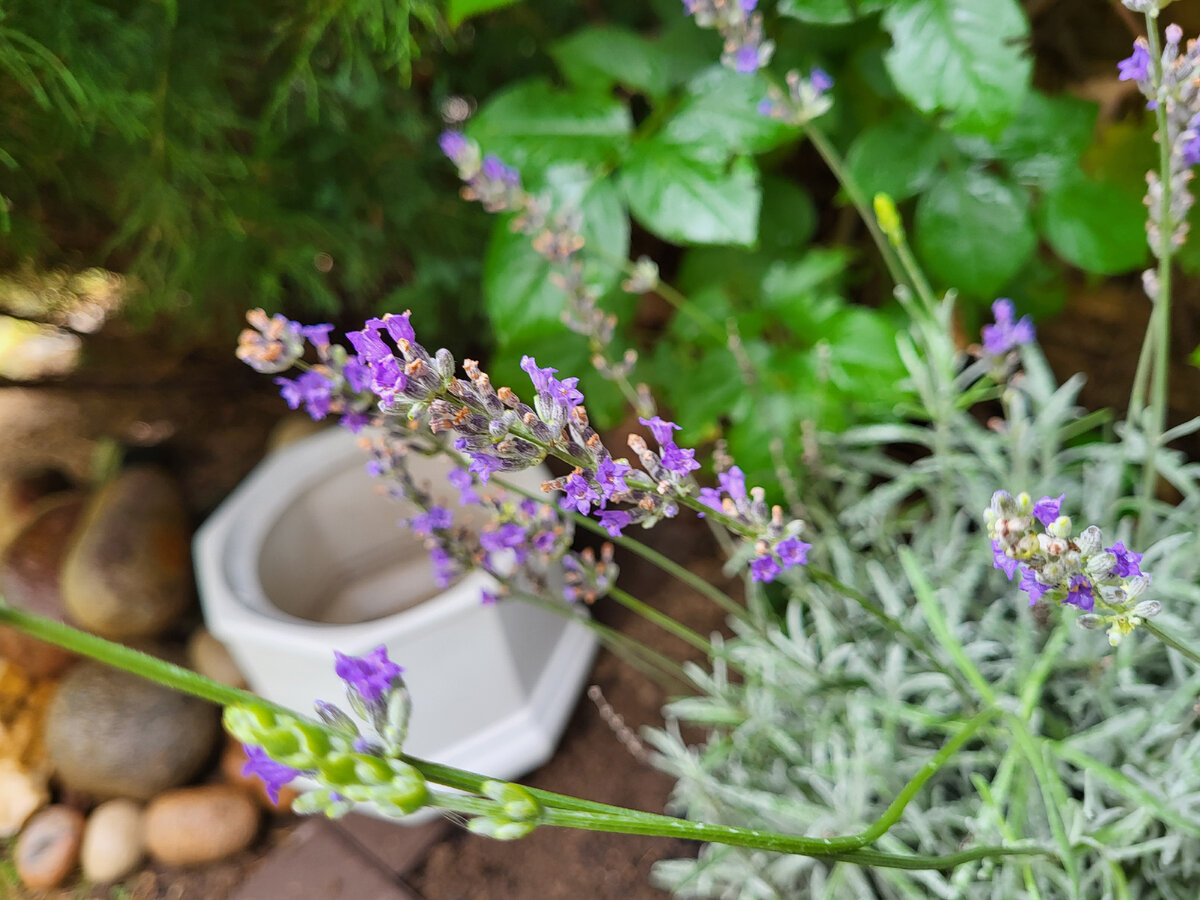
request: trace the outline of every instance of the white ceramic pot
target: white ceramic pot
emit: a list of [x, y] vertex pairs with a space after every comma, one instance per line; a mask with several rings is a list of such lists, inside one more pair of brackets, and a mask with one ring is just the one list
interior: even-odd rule
[[[420, 541], [396, 522], [413, 514], [413, 508], [381, 495], [379, 481], [365, 474], [366, 456], [352, 434], [333, 428], [288, 446], [267, 457], [197, 532], [194, 550], [200, 596], [208, 629], [227, 646], [253, 690], [268, 699], [307, 714], [318, 697], [344, 706], [344, 688], [334, 672], [334, 649], [357, 657], [384, 643], [392, 659], [403, 667], [414, 705], [405, 749], [414, 755], [504, 779], [515, 778], [549, 759], [581, 690], [595, 649], [593, 633], [578, 622], [517, 601], [481, 605], [481, 590], [496, 587], [490, 576], [474, 571], [441, 591], [435, 585], [428, 556]], [[456, 491], [445, 482], [448, 461], [413, 455], [410, 468], [419, 484], [429, 482], [435, 496], [457, 512]], [[514, 480], [533, 488], [549, 475], [540, 468], [518, 473]]]

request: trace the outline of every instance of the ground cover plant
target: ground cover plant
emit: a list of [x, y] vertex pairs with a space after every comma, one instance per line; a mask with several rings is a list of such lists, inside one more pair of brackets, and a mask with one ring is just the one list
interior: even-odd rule
[[[463, 181], [463, 197], [505, 217], [506, 239], [527, 253], [584, 340], [598, 370], [639, 414], [625, 454], [594, 429], [578, 378], [544, 348], [513, 360], [523, 379], [489, 376], [478, 363], [423, 345], [420, 317], [407, 313], [371, 319], [339, 345], [328, 327], [252, 312], [237, 353], [249, 365], [276, 378], [286, 403], [369, 436], [370, 470], [421, 509], [406, 525], [425, 539], [440, 578], [482, 567], [496, 582], [481, 603], [533, 602], [572, 616], [603, 597], [622, 603], [707, 652], [709, 666], [681, 666], [596, 625], [602, 639], [649, 674], [679, 687], [662, 729], [646, 735], [656, 763], [678, 778], [670, 816], [624, 809], [486, 778], [404, 754], [410, 695], [386, 649], [333, 661], [347, 688], [347, 710], [321, 699], [311, 719], [136, 652], [2, 605], [0, 621], [226, 706], [226, 727], [251, 748], [251, 767], [274, 791], [304, 774], [312, 783], [295, 808], [337, 816], [363, 801], [400, 816], [429, 805], [456, 815], [478, 834], [514, 840], [543, 825], [697, 838], [706, 843], [698, 858], [661, 862], [655, 879], [683, 897], [1193, 897], [1200, 874], [1200, 730], [1196, 727], [1200, 470], [1168, 444], [1200, 428], [1200, 419], [1170, 428], [1165, 420], [1173, 259], [1186, 241], [1192, 167], [1200, 162], [1200, 45], [1172, 24], [1162, 29], [1155, 0], [1126, 0], [1147, 25], [1119, 72], [1145, 94], [1155, 119], [1159, 166], [1148, 175], [1146, 238], [1154, 263], [1142, 277], [1153, 310], [1125, 420], [1078, 408], [1079, 376], [1057, 385], [1037, 348], [1033, 323], [1011, 299], [995, 299], [978, 344], [961, 348], [954, 338], [955, 292], [937, 293], [911, 247], [902, 210], [882, 191], [864, 211], [903, 315], [893, 339], [902, 381], [891, 420], [809, 431], [799, 453], [773, 447], [774, 484], [756, 483], [725, 447], [715, 451], [716, 487], [700, 483], [696, 434], [663, 417], [650, 392], [639, 387], [595, 280], [598, 236], [586, 194], [527, 189], [524, 158], [496, 154], [484, 129], [445, 132], [439, 144]], [[697, 634], [622, 591], [611, 545], [642, 555], [729, 612], [731, 640]], [[686, 513], [705, 517], [746, 585], [742, 602], [636, 541], [637, 530]], [[772, 50], [757, 4], [690, 1], [685, 12], [720, 35], [727, 78], [757, 79]], [[749, 98], [743, 115], [801, 131], [838, 108], [828, 71], [806, 66]], [[463, 504], [484, 509], [487, 524], [471, 532], [405, 472], [412, 453], [443, 453], [461, 466], [451, 479]], [[720, 319], [661, 281], [653, 263], [638, 259], [621, 276], [627, 293], [665, 292], [700, 329]], [[552, 457], [565, 466], [541, 494], [517, 491], [504, 475]], [[727, 379], [756, 364], [727, 330], [721, 342]], [[578, 527], [610, 539], [599, 553], [573, 547]], [[888, 8], [886, 18], [949, 5], [915, 2]], [[704, 741], [685, 740], [684, 724], [701, 728]]]

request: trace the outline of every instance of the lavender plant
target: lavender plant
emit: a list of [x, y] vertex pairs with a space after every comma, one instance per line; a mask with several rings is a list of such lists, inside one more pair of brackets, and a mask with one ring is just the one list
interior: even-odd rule
[[[896, 342], [914, 404], [909, 420], [812, 435], [803, 488], [787, 512], [720, 454], [717, 487], [699, 485], [695, 449], [677, 444], [678, 425], [648, 412], [639, 419], [656, 444], [635, 433], [627, 442], [639, 466], [612, 452], [592, 426], [578, 381], [525, 355], [519, 364], [532, 385], [531, 403], [466, 359], [460, 376], [450, 350], [423, 348], [407, 313], [370, 320], [339, 347], [327, 326], [305, 326], [255, 310], [237, 351], [245, 363], [274, 375], [288, 404], [366, 432], [370, 471], [418, 507], [406, 525], [425, 540], [442, 578], [481, 566], [503, 587], [480, 602], [579, 603], [612, 597], [706, 649], [710, 664], [679, 669], [694, 693], [668, 704], [666, 728], [648, 733], [657, 764], [677, 777], [671, 818], [501, 782], [410, 757], [403, 750], [410, 698], [399, 666], [380, 648], [361, 658], [337, 656], [350, 712], [321, 701], [313, 720], [131, 650], [0, 604], [0, 622], [223, 704], [227, 728], [249, 747], [249, 767], [274, 791], [303, 775], [309, 785], [296, 808], [336, 816], [362, 801], [399, 816], [427, 806], [465, 815], [476, 833], [511, 840], [547, 825], [687, 837], [707, 842], [697, 858], [661, 863], [654, 877], [682, 897], [1192, 897], [1200, 874], [1200, 733], [1195, 722], [1200, 656], [1186, 637], [1200, 630], [1200, 468], [1167, 446], [1200, 422], [1164, 428], [1171, 258], [1182, 239], [1198, 102], [1190, 79], [1197, 46], [1169, 27], [1165, 48], [1157, 40], [1158, 1], [1126, 0], [1145, 15], [1150, 35], [1120, 67], [1150, 95], [1160, 124], [1161, 168], [1150, 179], [1148, 234], [1160, 264], [1144, 281], [1155, 305], [1135, 397], [1153, 370], [1153, 390], [1109, 436], [1097, 431], [1109, 418], [1077, 408], [1080, 376], [1058, 386], [1037, 349], [1033, 324], [1000, 299], [979, 345], [960, 350], [951, 338], [955, 296], [936, 296], [909, 247], [903, 220], [891, 198], [877, 195], [870, 225], [898, 280], [896, 296], [908, 319]], [[465, 181], [465, 196], [494, 211], [516, 212], [515, 227], [558, 272], [599, 355], [612, 341], [578, 255], [583, 225], [523, 190], [517, 171], [458, 133], [441, 141]], [[729, 641], [694, 634], [621, 591], [609, 549], [592, 556], [571, 550], [572, 525], [602, 532], [691, 584], [731, 612]], [[745, 607], [625, 534], [686, 511], [705, 516], [729, 548], [729, 572], [743, 574], [749, 602]], [[686, 10], [722, 33], [726, 66], [749, 77], [771, 54], [754, 3], [691, 3]], [[829, 105], [822, 73], [814, 69], [761, 98], [759, 114], [806, 130]], [[404, 466], [410, 453], [440, 453], [460, 463], [451, 483], [483, 524], [463, 529]], [[552, 457], [570, 471], [545, 483], [543, 496], [492, 494], [505, 475]], [[766, 583], [788, 597], [778, 618], [757, 602]], [[1169, 506], [1154, 496], [1161, 476], [1183, 497]], [[658, 280], [652, 265], [639, 264], [630, 279]], [[703, 743], [685, 740], [682, 723], [703, 729]], [[896, 458], [900, 444], [920, 449], [914, 462]]]

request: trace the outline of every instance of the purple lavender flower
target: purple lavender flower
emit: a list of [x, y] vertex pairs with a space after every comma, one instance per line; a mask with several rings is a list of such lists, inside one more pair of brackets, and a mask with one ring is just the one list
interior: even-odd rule
[[452, 524], [452, 514], [448, 509], [438, 506], [433, 506], [426, 512], [420, 513], [409, 520], [408, 525], [415, 534], [426, 537], [431, 536], [436, 529], [448, 529]]
[[[994, 567], [1004, 572], [1010, 581], [1011, 581], [1019, 565], [1018, 561], [1007, 554], [1000, 541], [993, 539], [991, 543], [993, 551]], [[1020, 585], [1024, 588], [1024, 584]]]
[[488, 483], [491, 474], [502, 470], [503, 466], [501, 459], [486, 453], [479, 452], [472, 455], [469, 472], [475, 474], [483, 484]]
[[639, 417], [639, 423], [649, 428], [656, 441], [661, 445], [673, 442], [673, 432], [681, 430], [680, 426], [656, 415], [650, 418]]
[[700, 468], [700, 464], [694, 460], [696, 450], [688, 448], [679, 448], [674, 442], [668, 441], [661, 445], [660, 456], [663, 466], [669, 471], [681, 476], [686, 476], [692, 471]]
[[1031, 319], [1028, 315], [1014, 321], [1015, 309], [1012, 301], [1006, 298], [1002, 298], [995, 301], [992, 306], [995, 325], [985, 325], [982, 330], [984, 351], [994, 356], [1002, 356], [1018, 346], [1030, 343], [1035, 339], [1035, 330]]
[[392, 688], [394, 682], [405, 670], [388, 659], [386, 647], [381, 645], [362, 657], [351, 657], [335, 651], [335, 671], [338, 677], [344, 680], [367, 704], [376, 701]]
[[757, 8], [757, 0], [740, 0], [740, 6], [743, 12], [747, 13], [752, 12]]
[[359, 362], [368, 365], [373, 364], [385, 358], [390, 358], [394, 355], [380, 336], [380, 332], [383, 328], [383, 320], [376, 318], [372, 318], [365, 323], [363, 329], [348, 332], [346, 336], [358, 354]]
[[318, 348], [323, 349], [329, 347], [330, 343], [329, 336], [335, 327], [331, 324], [327, 323], [305, 326], [299, 326], [299, 334]]
[[744, 472], [738, 466], [734, 465], [728, 470], [719, 474], [718, 479], [721, 489], [731, 497], [735, 503], [743, 503], [748, 497], [746, 489]]
[[461, 165], [462, 162], [471, 151], [471, 144], [464, 135], [457, 131], [447, 130], [440, 135], [438, 141], [440, 149], [449, 159], [457, 165]]
[[605, 510], [598, 513], [597, 517], [602, 525], [612, 537], [618, 537], [622, 535], [622, 529], [632, 523], [632, 518], [631, 514], [623, 510]]
[[482, 605], [494, 605], [498, 602], [499, 598], [496, 593], [486, 589], [482, 589], [481, 592], [481, 596], [480, 601]]
[[581, 515], [586, 515], [590, 512], [592, 504], [599, 504], [601, 500], [600, 494], [592, 488], [587, 478], [582, 475], [580, 471], [576, 470], [565, 480], [564, 487], [567, 496], [562, 500], [561, 505], [563, 509], [575, 508]]
[[350, 411], [344, 414], [339, 420], [339, 425], [351, 432], [356, 434], [360, 432], [362, 428], [369, 424], [371, 420], [371, 416], [364, 412]]
[[458, 573], [457, 567], [453, 558], [443, 547], [436, 545], [429, 549], [429, 555], [434, 571], [435, 582], [438, 588], [443, 589], [447, 587]]
[[1027, 567], [1023, 567], [1021, 579], [1019, 583], [1019, 588], [1027, 593], [1030, 598], [1030, 606], [1035, 605], [1042, 596], [1051, 587], [1038, 581], [1034, 571]]
[[610, 499], [619, 494], [628, 492], [629, 488], [623, 477], [631, 471], [631, 466], [623, 462], [615, 461], [607, 457], [598, 465], [595, 475], [595, 481], [599, 484], [602, 495], [605, 499]]
[[469, 472], [456, 468], [447, 475], [447, 481], [459, 491], [459, 505], [466, 505], [479, 504], [481, 500], [480, 495], [473, 489], [474, 482]]
[[370, 369], [354, 358], [349, 358], [344, 365], [342, 371], [350, 390], [357, 393], [366, 390], [371, 386], [372, 376]]
[[550, 383], [558, 370], [550, 367], [538, 367], [535, 358], [527, 355], [523, 355], [519, 366], [530, 378], [535, 390], [540, 393], [550, 393]]
[[486, 529], [480, 532], [479, 537], [480, 546], [490, 553], [497, 553], [506, 550], [517, 550], [519, 559], [525, 555], [519, 552], [527, 540], [528, 536], [524, 528], [515, 523], [507, 522], [493, 528]]
[[775, 547], [775, 551], [782, 563], [784, 568], [791, 568], [795, 566], [807, 564], [807, 553], [812, 545], [793, 536], [780, 541]]
[[331, 403], [333, 385], [329, 379], [316, 370], [308, 370], [293, 380], [278, 376], [274, 382], [280, 386], [280, 394], [291, 409], [296, 409], [303, 403], [308, 414], [315, 420], [323, 419], [329, 412]]
[[1134, 41], [1132, 56], [1118, 62], [1119, 80], [1126, 80], [1143, 81], [1150, 77], [1151, 57], [1147, 47], [1142, 41]]
[[1091, 581], [1085, 576], [1080, 574], [1072, 577], [1068, 585], [1068, 593], [1064, 603], [1075, 606], [1084, 611], [1092, 611], [1094, 604], [1094, 593]]
[[823, 93], [831, 89], [834, 85], [834, 79], [822, 68], [814, 66], [810, 72], [809, 83], [818, 96]]
[[539, 553], [551, 553], [557, 544], [559, 535], [552, 530], [546, 530], [538, 533], [534, 536], [531, 543]]
[[263, 781], [266, 792], [272, 803], [278, 805], [280, 790], [294, 779], [302, 774], [300, 770], [293, 769], [270, 758], [262, 747], [250, 744], [243, 744], [247, 760], [242, 769], [242, 775], [256, 777]]
[[489, 154], [483, 157], [482, 172], [485, 177], [514, 187], [519, 187], [521, 183], [520, 174], [515, 168], [507, 165], [495, 155]]
[[1123, 542], [1116, 542], [1112, 547], [1106, 548], [1106, 552], [1113, 554], [1116, 560], [1112, 573], [1122, 578], [1135, 577], [1144, 575], [1139, 566], [1144, 554], [1137, 553], [1125, 548]]
[[739, 48], [734, 55], [734, 67], [736, 71], [742, 74], [751, 74], [757, 71], [760, 66], [760, 58], [758, 46], [752, 44], [748, 44]]
[[1180, 148], [1181, 158], [1185, 166], [1194, 166], [1200, 163], [1200, 112], [1188, 122], [1187, 130], [1188, 134], [1181, 143]]
[[1033, 515], [1040, 521], [1043, 526], [1048, 527], [1059, 518], [1062, 504], [1065, 498], [1065, 493], [1056, 498], [1046, 496], [1042, 497], [1034, 504]]
[[699, 502], [713, 510], [719, 512], [723, 511], [723, 506], [721, 492], [717, 489], [706, 487], [701, 487], [698, 498]]
[[771, 582], [783, 570], [773, 554], [768, 553], [757, 557], [750, 564], [752, 579], [759, 582]]

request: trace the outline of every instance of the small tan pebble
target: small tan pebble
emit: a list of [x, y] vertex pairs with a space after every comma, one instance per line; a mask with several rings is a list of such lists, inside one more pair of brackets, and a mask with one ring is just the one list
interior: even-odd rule
[[83, 815], [71, 807], [55, 805], [46, 808], [31, 818], [18, 839], [14, 854], [15, 865], [19, 877], [26, 886], [37, 889], [53, 888], [61, 883], [73, 869], [78, 859], [84, 822]]
[[48, 780], [44, 773], [27, 770], [11, 759], [0, 759], [0, 838], [10, 837], [18, 832], [30, 816], [49, 801]]
[[142, 809], [138, 804], [130, 800], [116, 799], [104, 803], [97, 807], [88, 818], [84, 831], [81, 852], [81, 864], [84, 875], [88, 880], [102, 883], [116, 881], [135, 869], [144, 854]]
[[146, 848], [158, 861], [170, 865], [191, 865], [219, 860], [247, 847], [257, 834], [260, 812], [254, 801], [241, 789], [226, 785], [207, 785], [169, 791], [154, 799], [145, 810], [144, 831]]
[[248, 758], [242, 745], [232, 738], [227, 744], [221, 756], [220, 767], [223, 779], [229, 784], [236, 786], [247, 792], [265, 809], [271, 811], [290, 811], [292, 803], [299, 795], [298, 791], [289, 786], [282, 787], [279, 792], [279, 803], [273, 803], [267, 794], [264, 782], [256, 776], [243, 774], [243, 769], [247, 762]]
[[247, 687], [244, 677], [224, 644], [203, 628], [198, 628], [190, 637], [187, 646], [187, 657], [189, 664], [196, 672], [218, 682], [232, 687], [243, 688]]

